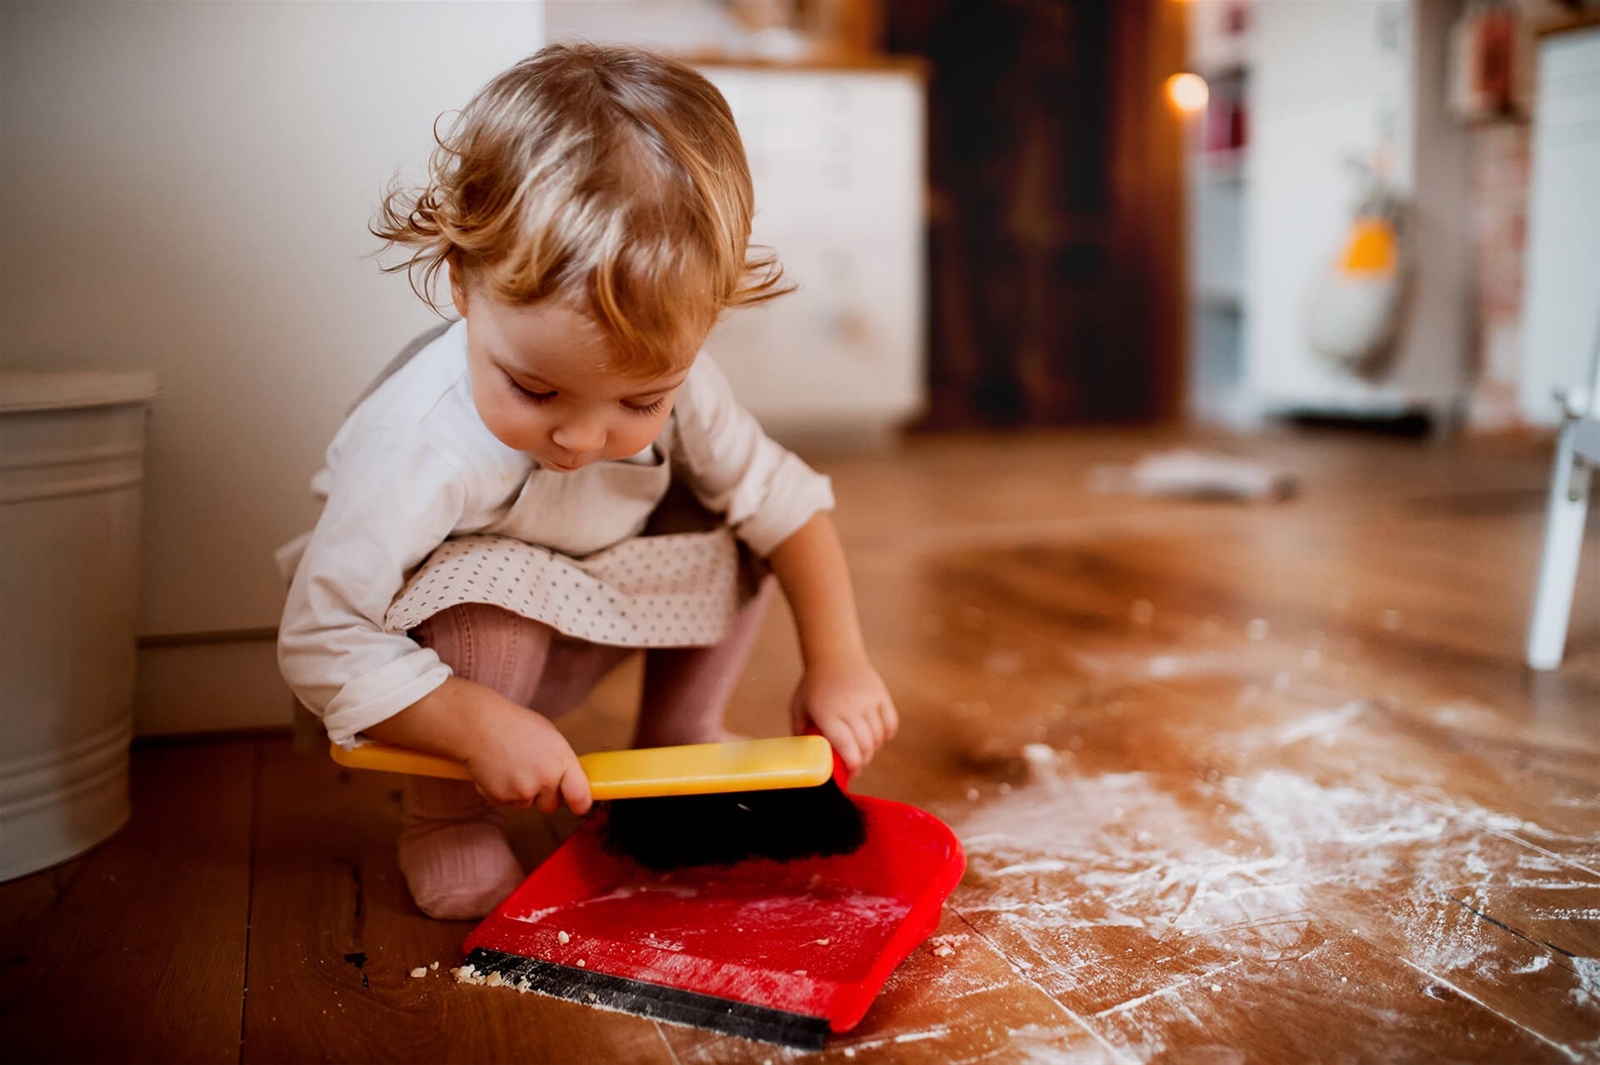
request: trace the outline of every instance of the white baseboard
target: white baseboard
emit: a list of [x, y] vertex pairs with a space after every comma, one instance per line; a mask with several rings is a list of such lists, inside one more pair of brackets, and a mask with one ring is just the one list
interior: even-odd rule
[[235, 642], [202, 642], [140, 647], [134, 701], [135, 734], [144, 736], [283, 727], [292, 724], [294, 701], [277, 668], [275, 640], [266, 639]]

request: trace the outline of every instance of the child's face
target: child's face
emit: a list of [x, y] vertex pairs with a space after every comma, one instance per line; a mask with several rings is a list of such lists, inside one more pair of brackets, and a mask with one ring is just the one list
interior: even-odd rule
[[459, 286], [451, 279], [455, 306], [467, 321], [469, 374], [476, 410], [488, 429], [505, 445], [533, 456], [544, 468], [566, 473], [595, 461], [622, 459], [639, 453], [659, 436], [692, 360], [692, 350], [683, 370], [656, 377], [623, 375], [610, 367], [613, 355], [610, 342], [588, 317], [552, 300], [529, 306], [501, 302], [481, 288]]

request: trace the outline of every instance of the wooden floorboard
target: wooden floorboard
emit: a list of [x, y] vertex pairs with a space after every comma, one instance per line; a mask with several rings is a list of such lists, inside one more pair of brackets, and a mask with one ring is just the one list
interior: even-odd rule
[[82, 857], [0, 887], [0, 1057], [13, 1062], [237, 1062], [239, 1055], [248, 914], [253, 745], [246, 740], [140, 749], [134, 751], [129, 824], [111, 840]]
[[[57, 904], [56, 872], [1, 886], [9, 958], [47, 959], [48, 980], [29, 983], [12, 964], [0, 978], [6, 1035], [53, 1011], [74, 1020], [70, 1055], [89, 1060], [174, 1060], [225, 1028], [234, 1041], [194, 1060], [423, 1061], [937, 1063], [1389, 1061], [1582, 1062], [1600, 1057], [1600, 520], [1591, 523], [1566, 661], [1558, 672], [1533, 675], [1519, 661], [1537, 555], [1548, 454], [1535, 446], [1293, 435], [1214, 443], [1273, 460], [1300, 476], [1300, 495], [1277, 505], [1239, 506], [1120, 498], [1087, 491], [1090, 470], [1192, 437], [1097, 431], [916, 441], [900, 454], [828, 461], [869, 644], [903, 714], [904, 732], [854, 784], [857, 791], [916, 803], [942, 816], [962, 838], [970, 863], [935, 936], [899, 968], [860, 1025], [813, 1055], [448, 979], [468, 925], [430, 922], [410, 907], [393, 860], [397, 780], [337, 770], [321, 753], [296, 754], [287, 739], [252, 741], [257, 759], [248, 987], [198, 975], [193, 1043], [152, 1041], [152, 1018], [173, 1017], [165, 984], [143, 982], [139, 965], [106, 970], [119, 1004], [96, 1013], [72, 995], [68, 957], [87, 942], [148, 952], [238, 919], [239, 839], [206, 830], [207, 877], [228, 883], [165, 907], [163, 849], [138, 844], [116, 871], [125, 896], [87, 888], [91, 855]], [[780, 733], [800, 663], [783, 609], [771, 616], [729, 713], [730, 728], [752, 734]], [[560, 726], [581, 750], [626, 743], [640, 674], [627, 665]], [[175, 781], [144, 806], [189, 810], [188, 754], [140, 750], [141, 779]], [[533, 862], [576, 822], [518, 816], [514, 842]], [[213, 973], [246, 965], [238, 931], [211, 947]], [[36, 1027], [28, 1051], [51, 1048]]]
[[[388, 774], [350, 772], [336, 766], [320, 752], [299, 753], [286, 741], [263, 741], [248, 993], [246, 1001], [243, 1061], [263, 1064], [302, 1061], [495, 1061], [602, 1062], [643, 1060], [663, 1056], [665, 1048], [654, 1022], [616, 1014], [594, 1024], [593, 1011], [575, 1004], [484, 987], [458, 986], [447, 971], [461, 963], [460, 943], [472, 923], [432, 921], [415, 910], [401, 880], [394, 853], [398, 779]], [[528, 848], [531, 825], [523, 822], [517, 838], [531, 857], [554, 841], [538, 839]], [[409, 974], [420, 966], [428, 973], [418, 979]]]

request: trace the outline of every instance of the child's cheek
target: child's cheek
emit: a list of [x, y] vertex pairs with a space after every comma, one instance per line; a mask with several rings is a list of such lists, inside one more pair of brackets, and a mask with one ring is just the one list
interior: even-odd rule
[[634, 417], [635, 425], [629, 427], [625, 444], [615, 449], [624, 453], [624, 457], [637, 454], [656, 440], [662, 431], [670, 414], [670, 407], [662, 412], [647, 418]]
[[481, 419], [492, 434], [504, 444], [516, 450], [526, 451], [532, 449], [540, 441], [539, 418], [530, 405], [520, 403], [509, 397], [490, 396], [480, 397], [475, 395], [476, 405]]

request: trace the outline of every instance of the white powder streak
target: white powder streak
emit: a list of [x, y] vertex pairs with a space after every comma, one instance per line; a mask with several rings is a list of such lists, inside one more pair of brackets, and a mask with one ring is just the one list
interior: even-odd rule
[[1354, 700], [1336, 709], [1315, 712], [1305, 715], [1301, 720], [1278, 731], [1274, 739], [1279, 745], [1286, 746], [1314, 737], [1320, 738], [1325, 745], [1331, 745], [1339, 731], [1356, 719], [1363, 710], [1363, 703]]
[[949, 1034], [948, 1026], [924, 1031], [907, 1033], [893, 1037], [893, 1042], [898, 1044], [943, 1037]]
[[[1206, 801], [1181, 803], [1164, 788], [1171, 780], [1142, 772], [1085, 776], [1051, 772], [1007, 796], [968, 810], [956, 827], [968, 852], [969, 876], [952, 901], [960, 913], [998, 931], [984, 936], [1015, 961], [1019, 946], [1050, 996], [1103, 979], [1110, 958], [1073, 931], [1121, 926], [1145, 929], [1151, 937], [1200, 936], [1234, 956], [1243, 973], [1266, 972], [1287, 953], [1292, 956], [1314, 912], [1400, 882], [1399, 904], [1380, 917], [1400, 936], [1407, 965], [1432, 974], [1471, 972], [1474, 979], [1513, 975], [1499, 931], [1448, 900], [1442, 889], [1458, 885], [1463, 872], [1478, 879], [1473, 908], [1488, 906], [1492, 887], [1543, 884], [1571, 890], [1597, 886], [1572, 874], [1581, 864], [1544, 850], [1519, 855], [1530, 843], [1499, 830], [1517, 819], [1398, 787], [1380, 779], [1342, 774], [1336, 785], [1278, 767], [1226, 778], [1218, 785], [1220, 824]], [[1365, 704], [1354, 702], [1312, 714], [1271, 734], [1280, 744], [1331, 736], [1357, 722]], [[1100, 1013], [1122, 1015], [1141, 1003], [1170, 993], [1172, 1010], [1187, 1012], [1195, 980], [1209, 986], [1209, 972], [1106, 1006]], [[1600, 962], [1584, 959], [1580, 986], [1571, 992], [1583, 1009], [1600, 1003]], [[1116, 1051], [1156, 1055], [1165, 1047], [1159, 1021], [1154, 1023]], [[1546, 957], [1513, 971], [1534, 974], [1550, 964]], [[1585, 907], [1573, 907], [1561, 916], [1588, 920]], [[1497, 835], [1516, 841], [1517, 849], [1499, 846]]]
[[1574, 993], [1582, 995], [1591, 1004], [1600, 1001], [1600, 959], [1576, 957], [1572, 959], [1576, 971], [1580, 977], [1581, 985]]
[[1042, 860], [1012, 865], [996, 870], [993, 875], [998, 876], [1012, 875], [1024, 873], [1057, 872], [1063, 871], [1069, 868], [1066, 862], [1053, 859]]

